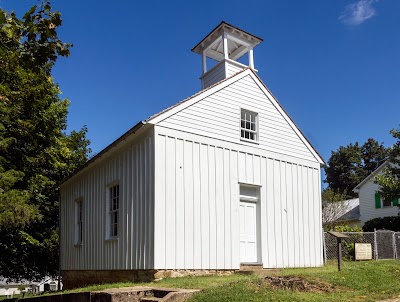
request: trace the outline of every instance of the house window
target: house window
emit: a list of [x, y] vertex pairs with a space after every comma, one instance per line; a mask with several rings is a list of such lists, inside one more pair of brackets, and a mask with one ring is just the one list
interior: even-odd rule
[[386, 199], [382, 197], [382, 206], [385, 207], [390, 207], [392, 206], [392, 202], [391, 201]]
[[75, 201], [75, 243], [77, 245], [81, 245], [83, 240], [83, 200], [81, 199], [79, 199]]
[[247, 140], [254, 141], [258, 141], [258, 114], [247, 110], [241, 109], [241, 138]]
[[117, 237], [118, 235], [118, 227], [119, 205], [119, 184], [109, 187], [109, 236], [112, 237]]
[[380, 195], [379, 192], [376, 192], [375, 195], [375, 208], [390, 207], [394, 206], [398, 206], [399, 204], [399, 198], [397, 197], [392, 200], [393, 201], [387, 200]]

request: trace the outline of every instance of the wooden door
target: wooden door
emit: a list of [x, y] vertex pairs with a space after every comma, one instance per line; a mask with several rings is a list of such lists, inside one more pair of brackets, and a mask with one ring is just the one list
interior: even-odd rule
[[240, 263], [256, 263], [258, 259], [257, 254], [258, 247], [257, 240], [257, 203], [240, 201], [240, 208], [239, 212], [240, 216]]

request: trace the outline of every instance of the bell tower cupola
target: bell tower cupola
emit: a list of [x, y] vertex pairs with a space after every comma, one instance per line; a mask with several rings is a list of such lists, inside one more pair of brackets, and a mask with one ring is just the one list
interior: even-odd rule
[[[264, 40], [227, 23], [223, 21], [192, 49], [192, 51], [201, 55], [202, 57], [202, 65], [203, 69], [202, 76], [200, 77], [203, 89], [208, 87], [248, 67], [256, 71], [254, 64], [253, 48]], [[207, 58], [210, 58], [218, 62], [218, 63], [209, 70], [207, 70]], [[238, 60], [246, 54], [248, 54], [248, 65], [239, 62]]]

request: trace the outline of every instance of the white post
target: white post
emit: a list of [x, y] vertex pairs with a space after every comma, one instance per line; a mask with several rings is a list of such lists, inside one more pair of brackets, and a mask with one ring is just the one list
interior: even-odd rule
[[375, 256], [375, 260], [378, 260], [379, 255], [378, 254], [378, 250], [377, 235], [376, 228], [374, 228], [374, 244], [375, 254], [374, 252]]
[[224, 33], [222, 37], [223, 41], [223, 59], [228, 59], [229, 57], [228, 48], [228, 44], [227, 35]]
[[207, 71], [207, 61], [206, 56], [204, 51], [202, 54], [202, 61], [203, 73], [204, 75]]
[[253, 53], [253, 49], [254, 48], [250, 47], [248, 53], [249, 63], [249, 67], [252, 69], [254, 69], [254, 62]]

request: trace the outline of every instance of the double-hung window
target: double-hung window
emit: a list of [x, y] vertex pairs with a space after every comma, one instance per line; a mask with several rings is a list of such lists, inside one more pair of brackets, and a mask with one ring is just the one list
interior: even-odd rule
[[110, 187], [109, 188], [109, 206], [108, 204], [109, 210], [109, 236], [110, 238], [117, 237], [118, 235], [119, 210], [119, 184], [117, 184]]
[[240, 126], [241, 132], [241, 138], [245, 140], [248, 140], [257, 142], [258, 140], [258, 113], [243, 109], [241, 109], [241, 122]]
[[375, 195], [375, 208], [390, 207], [399, 205], [399, 198], [397, 197], [392, 200], [386, 199], [381, 196], [379, 192], [376, 192]]
[[82, 198], [75, 200], [75, 245], [81, 245], [83, 240], [83, 202]]

